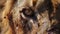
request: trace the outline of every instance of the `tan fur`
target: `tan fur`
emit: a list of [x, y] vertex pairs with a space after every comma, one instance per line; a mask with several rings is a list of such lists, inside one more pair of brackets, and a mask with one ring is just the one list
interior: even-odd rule
[[[12, 31], [9, 25], [9, 23], [8, 16], [7, 16], [10, 12], [14, 1], [12, 0], [6, 0], [5, 6], [2, 14], [2, 18], [3, 22], [2, 20], [3, 26], [3, 30], [5, 30], [1, 32], [4, 34], [12, 34]], [[8, 31], [6, 33], [5, 31], [8, 29]]]
[[[40, 5], [44, 2], [44, 0], [41, 1], [41, 0], [26, 0], [26, 1], [23, 1], [23, 3], [18, 2], [21, 0], [18, 0], [16, 4], [17, 4], [17, 7], [14, 6], [14, 0], [6, 0], [5, 4], [4, 4], [5, 5], [3, 9], [3, 13], [2, 13], [2, 24], [3, 24], [2, 33], [1, 34], [14, 34], [13, 31], [12, 27], [9, 25], [11, 23], [9, 22], [9, 17], [12, 14], [13, 15], [14, 30], [15, 30], [15, 34], [23, 34], [25, 32], [23, 31], [23, 27], [22, 27], [23, 25], [22, 25], [21, 13], [18, 12], [22, 11], [22, 9], [27, 7], [32, 7], [33, 8], [33, 10], [36, 10], [37, 11], [37, 8], [39, 8]], [[33, 19], [30, 19], [30, 21], [32, 23], [32, 31], [27, 33], [27, 34], [36, 34], [37, 33], [37, 34], [48, 34], [48, 32], [46, 32], [47, 29], [50, 28], [51, 24], [53, 24], [53, 20], [52, 23], [50, 23], [49, 16], [48, 16], [48, 10], [45, 10], [46, 11], [40, 14], [38, 13], [36, 17], [37, 17], [38, 22], [36, 23], [33, 22]], [[58, 0], [51, 0], [53, 5], [53, 4], [54, 10], [52, 14], [54, 13], [56, 13], [56, 6], [58, 2]], [[36, 5], [35, 6], [33, 6], [33, 3], [36, 3]], [[37, 23], [39, 23], [40, 26], [38, 27]], [[25, 16], [22, 17], [26, 19]], [[16, 11], [14, 11], [15, 9]], [[24, 7], [22, 8], [22, 7]], [[17, 9], [17, 8], [19, 8]], [[13, 10], [11, 11], [11, 10]], [[59, 2], [60, 3], [60, 2]], [[18, 3], [18, 4], [17, 3]], [[12, 8], [13, 7], [13, 8]], [[12, 13], [11, 12], [12, 12]]]

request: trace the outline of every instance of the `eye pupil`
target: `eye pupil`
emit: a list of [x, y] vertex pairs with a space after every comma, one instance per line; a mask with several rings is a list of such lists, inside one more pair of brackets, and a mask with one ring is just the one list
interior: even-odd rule
[[32, 17], [34, 15], [34, 11], [30, 8], [24, 8], [22, 11], [24, 15], [28, 17]]

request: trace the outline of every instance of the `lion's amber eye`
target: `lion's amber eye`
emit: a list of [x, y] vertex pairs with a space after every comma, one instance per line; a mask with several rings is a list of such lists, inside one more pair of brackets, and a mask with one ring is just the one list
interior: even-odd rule
[[26, 16], [27, 15], [31, 15], [32, 13], [32, 11], [28, 9], [26, 10], [25, 11]]
[[25, 16], [32, 17], [34, 15], [34, 11], [32, 9], [28, 8], [24, 8], [22, 11]]

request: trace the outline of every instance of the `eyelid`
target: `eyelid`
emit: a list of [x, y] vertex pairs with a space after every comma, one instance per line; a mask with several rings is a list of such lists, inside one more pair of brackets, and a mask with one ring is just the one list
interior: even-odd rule
[[21, 15], [24, 19], [26, 18], [24, 14], [22, 12]]

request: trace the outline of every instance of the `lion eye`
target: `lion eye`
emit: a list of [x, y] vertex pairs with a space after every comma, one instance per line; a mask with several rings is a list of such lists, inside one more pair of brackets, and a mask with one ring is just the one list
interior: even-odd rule
[[34, 15], [34, 11], [30, 8], [23, 8], [23, 10], [22, 11], [25, 16], [29, 17], [33, 17]]

